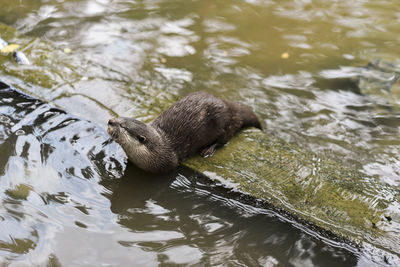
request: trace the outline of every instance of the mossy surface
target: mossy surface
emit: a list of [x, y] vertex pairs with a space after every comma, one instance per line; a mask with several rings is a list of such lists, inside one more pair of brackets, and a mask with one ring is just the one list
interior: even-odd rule
[[[264, 200], [276, 207], [284, 210], [329, 231], [356, 242], [365, 241], [384, 247], [392, 252], [399, 251], [400, 238], [387, 231], [386, 227], [389, 223], [385, 218], [390, 204], [396, 202], [397, 191], [389, 186], [383, 184], [371, 177], [366, 176], [344, 167], [339, 163], [317, 155], [309, 151], [305, 151], [294, 145], [288, 144], [277, 138], [268, 135], [258, 130], [246, 130], [235, 136], [226, 146], [217, 151], [211, 158], [205, 159], [198, 157], [188, 160], [184, 164], [213, 178], [228, 180], [236, 184], [238, 189], [256, 198]], [[386, 239], [394, 242], [380, 243]]]

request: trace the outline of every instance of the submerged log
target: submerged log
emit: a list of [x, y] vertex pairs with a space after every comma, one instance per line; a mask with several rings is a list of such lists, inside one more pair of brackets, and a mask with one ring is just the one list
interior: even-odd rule
[[395, 63], [380, 59], [375, 59], [369, 63], [364, 67], [361, 68], [362, 70], [355, 80], [356, 83], [361, 92], [365, 94], [382, 91], [391, 92], [394, 85], [399, 81], [400, 77], [400, 64]]
[[[389, 252], [395, 258], [400, 255], [400, 203], [399, 190], [393, 186], [384, 183], [375, 178], [345, 167], [339, 163], [281, 140], [266, 133], [253, 129], [247, 129], [235, 136], [227, 145], [220, 149], [210, 158], [204, 159], [196, 156], [183, 164], [202, 173], [212, 179], [216, 179], [242, 192], [272, 205], [278, 210], [282, 210], [323, 229], [365, 246], [372, 245], [374, 249]], [[75, 101], [80, 101], [88, 108], [78, 112], [80, 116], [102, 123], [111, 116], [121, 113], [130, 106], [130, 115], [146, 120], [152, 119], [177, 99], [178, 95], [150, 85], [145, 91], [127, 76], [90, 61], [80, 62], [74, 55], [68, 54], [50, 44], [20, 35], [10, 27], [0, 24], [2, 38], [21, 44], [32, 65], [20, 66], [10, 61], [8, 56], [0, 57], [0, 73], [5, 80], [22, 90], [45, 100], [54, 102], [68, 111]], [[116, 88], [130, 88], [131, 94], [137, 96], [133, 99], [111, 91], [110, 96], [112, 105], [103, 106], [97, 92], [91, 88], [98, 86], [106, 91], [109, 84]], [[73, 101], [59, 101], [63, 96]], [[104, 121], [96, 119], [103, 116]]]

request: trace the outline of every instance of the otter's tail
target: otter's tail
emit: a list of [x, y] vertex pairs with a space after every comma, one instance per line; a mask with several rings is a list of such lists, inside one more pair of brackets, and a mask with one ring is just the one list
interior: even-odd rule
[[238, 118], [232, 120], [237, 121], [241, 121], [241, 124], [237, 125], [236, 124], [237, 129], [241, 128], [250, 127], [255, 127], [261, 130], [262, 130], [262, 127], [260, 122], [256, 115], [251, 108], [245, 105], [242, 105], [238, 103], [224, 100], [224, 101], [230, 109], [232, 113], [232, 116]]
[[240, 109], [240, 116], [242, 117], [243, 125], [242, 127], [255, 127], [261, 130], [262, 130], [262, 127], [258, 118], [251, 108], [247, 106], [241, 105], [239, 103]]

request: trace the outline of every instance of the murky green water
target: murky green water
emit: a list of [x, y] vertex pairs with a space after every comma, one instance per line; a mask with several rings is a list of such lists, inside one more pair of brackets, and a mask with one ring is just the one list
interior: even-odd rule
[[[145, 98], [146, 94], [177, 98], [192, 91], [203, 90], [252, 106], [262, 120], [267, 132], [305, 148], [327, 156], [398, 187], [400, 182], [399, 153], [399, 130], [400, 100], [395, 87], [392, 93], [372, 92], [362, 95], [345, 76], [343, 67], [364, 65], [376, 56], [397, 61], [400, 26], [400, 3], [389, 1], [130, 1], [91, 0], [83, 1], [21, 1], [1, 0], [0, 21], [17, 28], [24, 34], [50, 41], [65, 54], [65, 62], [82, 66], [82, 70], [74, 76], [69, 68], [48, 74], [59, 84], [32, 88], [10, 74], [1, 79], [71, 113], [95, 122], [103, 127], [108, 118], [115, 115], [134, 116], [147, 120], [162, 110], [156, 99]], [[67, 130], [49, 137], [47, 131], [64, 120], [59, 111], [49, 117], [34, 112], [26, 121], [31, 127], [17, 134], [19, 121], [25, 116], [18, 108], [17, 101], [22, 96], [13, 94], [7, 97], [10, 101], [1, 102], [0, 139], [1, 145], [0, 166], [1, 203], [0, 224], [0, 255], [3, 261], [31, 264], [60, 263], [64, 265], [108, 265], [115, 266], [171, 264], [296, 266], [303, 265], [367, 265], [372, 264], [354, 248], [322, 238], [318, 234], [271, 211], [242, 204], [241, 197], [195, 174], [183, 169], [167, 177], [149, 177], [130, 165], [122, 179], [117, 179], [123, 170], [124, 158], [117, 146], [101, 153], [107, 138], [100, 128], [89, 131], [84, 147], [78, 147], [84, 137], [79, 135], [87, 125], [82, 121], [60, 126]], [[143, 102], [152, 107], [150, 115], [138, 109]], [[3, 115], [13, 111], [22, 116], [17, 118]]]

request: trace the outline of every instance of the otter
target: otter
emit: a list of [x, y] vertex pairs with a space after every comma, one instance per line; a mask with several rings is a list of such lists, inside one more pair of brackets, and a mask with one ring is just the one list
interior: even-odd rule
[[239, 129], [253, 126], [262, 130], [261, 124], [252, 109], [247, 106], [221, 99], [211, 94], [202, 91], [192, 93], [184, 97], [166, 110], [154, 120], [146, 124], [136, 119], [123, 117], [113, 118], [108, 121], [108, 127], [107, 131], [111, 138], [121, 145], [128, 156], [129, 160], [143, 170], [151, 172], [169, 172], [176, 168], [181, 161], [198, 152], [204, 157], [210, 156], [215, 152], [216, 148], [227, 143]]

